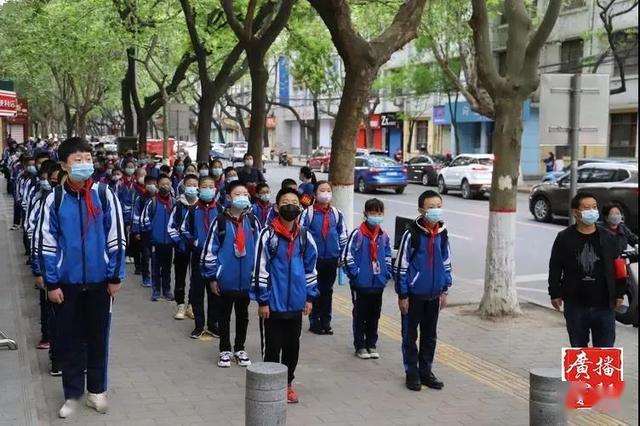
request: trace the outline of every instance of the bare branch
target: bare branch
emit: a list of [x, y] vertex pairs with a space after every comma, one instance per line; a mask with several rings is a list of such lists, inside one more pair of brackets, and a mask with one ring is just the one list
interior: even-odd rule
[[220, 3], [224, 11], [229, 25], [238, 38], [241, 42], [245, 43], [249, 42], [252, 35], [252, 31], [246, 29], [235, 14], [233, 6], [233, 0], [220, 0]]
[[537, 87], [537, 78], [539, 57], [542, 48], [554, 27], [560, 12], [562, 0], [550, 0], [543, 18], [539, 26], [530, 40], [526, 48], [525, 59], [522, 70], [523, 75], [525, 80], [536, 82], [535, 86]]
[[486, 0], [472, 0], [473, 13], [469, 23], [472, 29], [473, 36], [476, 53], [476, 64], [480, 79], [492, 95], [495, 93], [497, 87], [503, 80], [498, 73], [495, 65], [491, 48], [489, 31], [490, 25], [488, 15]]

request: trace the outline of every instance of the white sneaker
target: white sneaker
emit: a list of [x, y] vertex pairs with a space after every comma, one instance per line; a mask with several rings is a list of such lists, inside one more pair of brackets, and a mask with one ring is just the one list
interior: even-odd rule
[[131, 257], [126, 257], [126, 262], [124, 263], [128, 264], [132, 264], [134, 263], [134, 259]]
[[106, 413], [108, 409], [108, 402], [106, 393], [102, 393], [96, 394], [92, 393], [88, 393], [86, 401], [86, 405], [93, 408], [100, 413]]
[[77, 400], [73, 399], [67, 399], [63, 405], [60, 409], [58, 415], [60, 418], [65, 419], [69, 416], [73, 414], [77, 408], [78, 404]]
[[369, 348], [367, 350], [371, 359], [378, 359], [380, 358], [380, 354], [377, 352], [376, 348]]
[[355, 356], [361, 359], [370, 359], [371, 357], [369, 353], [366, 349], [360, 349], [356, 351]]
[[227, 351], [224, 351], [219, 354], [217, 365], [222, 368], [227, 368], [231, 366], [231, 359], [232, 353]]
[[185, 304], [180, 304], [177, 306], [177, 310], [174, 316], [174, 319], [179, 320], [185, 320], [186, 308]]
[[191, 304], [188, 304], [185, 312], [185, 316], [191, 319], [195, 319], [194, 312], [193, 314], [193, 309]]
[[251, 362], [247, 352], [245, 351], [238, 351], [234, 353], [234, 357], [238, 365], [242, 367], [246, 367], [251, 365]]
[[12, 231], [19, 229], [21, 227], [18, 225], [13, 225], [8, 229]]

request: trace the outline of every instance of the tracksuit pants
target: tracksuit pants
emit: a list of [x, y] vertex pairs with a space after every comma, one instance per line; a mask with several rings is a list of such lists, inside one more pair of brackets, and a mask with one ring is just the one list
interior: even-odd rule
[[173, 244], [154, 244], [152, 247], [152, 275], [153, 293], [159, 295], [167, 296], [171, 294], [171, 271], [173, 252]]
[[50, 312], [52, 305], [48, 300], [47, 291], [39, 289], [40, 313], [41, 337], [41, 341], [50, 341], [52, 336], [51, 335], [50, 321], [49, 320], [51, 316]]
[[[417, 382], [420, 378], [426, 378], [431, 371], [435, 352], [437, 337], [436, 330], [440, 307], [439, 301], [439, 297], [430, 300], [409, 296], [409, 309], [407, 314], [402, 316], [402, 349], [403, 359], [406, 375]], [[418, 327], [420, 331], [419, 349], [416, 344], [418, 337]]]
[[14, 200], [13, 219], [13, 225], [20, 225], [22, 222], [22, 218], [23, 212], [22, 207], [20, 203]]
[[185, 297], [186, 279], [187, 273], [191, 259], [192, 251], [190, 247], [183, 252], [176, 249], [174, 253], [174, 275], [175, 279], [174, 292], [175, 300], [178, 305], [185, 303]]
[[56, 317], [56, 335], [55, 339], [62, 366], [62, 376], [65, 399], [79, 399], [85, 392], [85, 353], [86, 355], [86, 389], [91, 393], [104, 393], [107, 389], [107, 373], [110, 321], [111, 317], [112, 300], [107, 292], [106, 285], [64, 285], [60, 287], [64, 295], [64, 303], [54, 305], [54, 310]]
[[[218, 331], [220, 307], [219, 306], [219, 297], [212, 293], [209, 285], [202, 276], [200, 270], [200, 259], [201, 251], [194, 248], [191, 261], [191, 284], [190, 299], [195, 319], [195, 324], [196, 328], [204, 328], [205, 320], [209, 331]], [[207, 314], [205, 319], [204, 303], [205, 293], [207, 294]]]
[[220, 318], [219, 325], [220, 337], [219, 348], [220, 352], [231, 351], [230, 334], [231, 311], [235, 310], [235, 338], [233, 350], [235, 352], [241, 351], [245, 349], [245, 344], [249, 319], [248, 312], [248, 308], [250, 301], [248, 294], [237, 294], [231, 295], [222, 293], [220, 297]]
[[143, 282], [147, 282], [151, 281], [150, 269], [151, 251], [152, 247], [148, 235], [143, 234], [141, 238], [140, 251], [140, 271], [142, 275]]
[[353, 306], [352, 317], [354, 344], [355, 351], [362, 349], [372, 349], [376, 348], [378, 337], [378, 324], [381, 312], [382, 302], [382, 291], [369, 292], [356, 289], [351, 289]]
[[302, 313], [298, 313], [293, 317], [280, 318], [276, 317], [271, 317], [267, 319], [260, 319], [261, 346], [263, 359], [264, 362], [270, 362], [281, 363], [287, 366], [288, 370], [288, 384], [292, 383], [294, 379], [299, 356], [299, 352], [302, 321]]
[[318, 297], [314, 299], [312, 312], [309, 316], [310, 328], [318, 330], [327, 330], [331, 328], [333, 286], [337, 276], [338, 258], [334, 259], [318, 259], [316, 268], [318, 273], [317, 284], [319, 293]]

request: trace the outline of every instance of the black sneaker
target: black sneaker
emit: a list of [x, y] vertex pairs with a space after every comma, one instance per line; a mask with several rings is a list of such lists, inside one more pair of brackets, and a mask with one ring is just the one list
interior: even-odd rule
[[330, 326], [323, 329], [323, 334], [328, 335], [333, 335], [334, 333], [331, 327]]
[[220, 332], [218, 327], [208, 327], [206, 331], [206, 333], [210, 335], [215, 338], [219, 338], [220, 336]]
[[314, 327], [310, 327], [309, 330], [311, 333], [319, 335], [323, 335], [324, 334], [324, 330], [319, 327], [318, 327], [312, 326]]
[[433, 389], [438, 390], [442, 389], [444, 387], [444, 383], [438, 379], [437, 378], [431, 371], [426, 378], [421, 378], [421, 383], [429, 388]]
[[54, 361], [51, 362], [51, 367], [49, 373], [50, 375], [55, 377], [63, 375], [62, 374], [62, 372], [61, 367], [58, 362]]
[[407, 389], [414, 391], [421, 391], [421, 384], [417, 377], [413, 377], [407, 376], [406, 378], [406, 382], [405, 382]]
[[191, 332], [190, 337], [193, 339], [198, 339], [204, 335], [205, 333], [205, 332], [204, 328], [201, 327], [197, 327]]

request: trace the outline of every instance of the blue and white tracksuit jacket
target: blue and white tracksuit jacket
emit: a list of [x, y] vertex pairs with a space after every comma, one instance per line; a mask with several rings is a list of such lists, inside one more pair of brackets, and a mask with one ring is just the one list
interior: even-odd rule
[[322, 235], [322, 230], [324, 218], [324, 214], [314, 210], [313, 206], [310, 206], [302, 212], [300, 222], [302, 227], [307, 228], [311, 233], [317, 246], [319, 259], [338, 259], [347, 243], [348, 233], [342, 212], [333, 206], [330, 208], [329, 217], [330, 222], [329, 231], [326, 240]]
[[40, 222], [40, 235], [36, 235], [36, 244], [41, 263], [40, 270], [48, 290], [56, 289], [61, 285], [95, 285], [107, 283], [120, 283], [125, 277], [125, 253], [126, 243], [120, 203], [111, 190], [105, 191], [107, 205], [101, 205], [98, 189], [99, 184], [93, 184], [91, 191], [94, 206], [98, 207], [97, 217], [87, 223], [87, 208], [83, 196], [69, 191], [65, 184], [62, 188], [62, 197], [58, 210], [55, 205], [55, 191], [49, 194], [44, 202]]
[[30, 203], [30, 207], [25, 225], [25, 230], [30, 243], [30, 249], [31, 269], [34, 276], [41, 276], [40, 265], [41, 264], [37, 249], [36, 241], [34, 241], [34, 234], [36, 237], [40, 235], [40, 226], [41, 224], [39, 219], [42, 213], [42, 208], [47, 197], [52, 191], [39, 190], [35, 195]]
[[167, 229], [170, 237], [174, 244], [174, 246], [178, 252], [183, 253], [187, 250], [188, 241], [182, 233], [181, 228], [188, 213], [194, 206], [189, 203], [184, 195], [180, 195], [175, 203], [168, 222]]
[[254, 223], [247, 215], [242, 215], [242, 224], [244, 232], [245, 246], [245, 253], [241, 256], [237, 255], [234, 245], [237, 233], [236, 226], [232, 218], [227, 215], [224, 220], [225, 236], [221, 244], [218, 230], [221, 214], [216, 219], [212, 224], [205, 242], [201, 257], [201, 272], [203, 277], [209, 281], [217, 281], [221, 291], [226, 294], [247, 294], [251, 288], [251, 280], [255, 262], [255, 251], [260, 230], [253, 227], [260, 226], [258, 220]]
[[[209, 231], [205, 225], [204, 215], [205, 213], [203, 209], [196, 205], [187, 215], [183, 221], [181, 228], [181, 233], [188, 242], [200, 252], [203, 250]], [[208, 213], [209, 219], [209, 227], [211, 227], [215, 219], [221, 211], [220, 207], [216, 204], [212, 202], [213, 204]]]
[[123, 217], [124, 222], [126, 226], [131, 226], [133, 219], [133, 205], [136, 198], [138, 194], [137, 193], [133, 186], [129, 186], [121, 182], [119, 182], [116, 187], [115, 191], [120, 202], [122, 207]]
[[[252, 204], [251, 209], [252, 214], [257, 218], [263, 228], [264, 227], [270, 224], [272, 220], [276, 217], [276, 213], [273, 204], [269, 203], [265, 208], [260, 202], [256, 202]], [[263, 220], [263, 216], [265, 219]]]
[[343, 252], [343, 268], [349, 279], [351, 287], [358, 290], [374, 292], [379, 292], [383, 290], [387, 283], [392, 277], [392, 254], [390, 240], [387, 234], [381, 230], [377, 237], [377, 254], [379, 273], [374, 273], [374, 268], [370, 256], [370, 239], [362, 233], [359, 227], [350, 234], [346, 247]]
[[143, 232], [147, 232], [150, 237], [150, 242], [155, 245], [172, 245], [172, 240], [169, 235], [168, 228], [169, 219], [173, 208], [173, 200], [171, 200], [171, 209], [167, 210], [163, 204], [154, 198], [146, 202], [141, 216], [142, 228]]
[[137, 195], [133, 204], [132, 211], [132, 217], [131, 232], [134, 234], [141, 234], [144, 232], [142, 224], [142, 217], [143, 211], [145, 206], [149, 200], [153, 199], [153, 197], [149, 197], [145, 192], [145, 194]]
[[253, 277], [254, 292], [260, 306], [269, 306], [272, 317], [277, 316], [284, 317], [296, 315], [303, 311], [306, 303], [311, 301], [318, 296], [316, 263], [317, 259], [317, 249], [311, 233], [302, 228], [300, 232], [306, 232], [306, 242], [303, 253], [301, 249], [301, 237], [296, 238], [292, 257], [289, 260], [288, 251], [288, 241], [276, 233], [270, 226], [261, 231], [256, 252], [256, 259]]
[[412, 246], [411, 235], [410, 231], [405, 231], [400, 244], [395, 266], [395, 285], [396, 291], [400, 298], [405, 298], [410, 295], [423, 299], [432, 299], [447, 291], [452, 284], [452, 278], [451, 255], [447, 229], [442, 222], [438, 233], [435, 237], [433, 252], [433, 262], [429, 261], [428, 247], [430, 231], [423, 227], [417, 219], [414, 224], [420, 232], [419, 236], [420, 242], [416, 252]]

